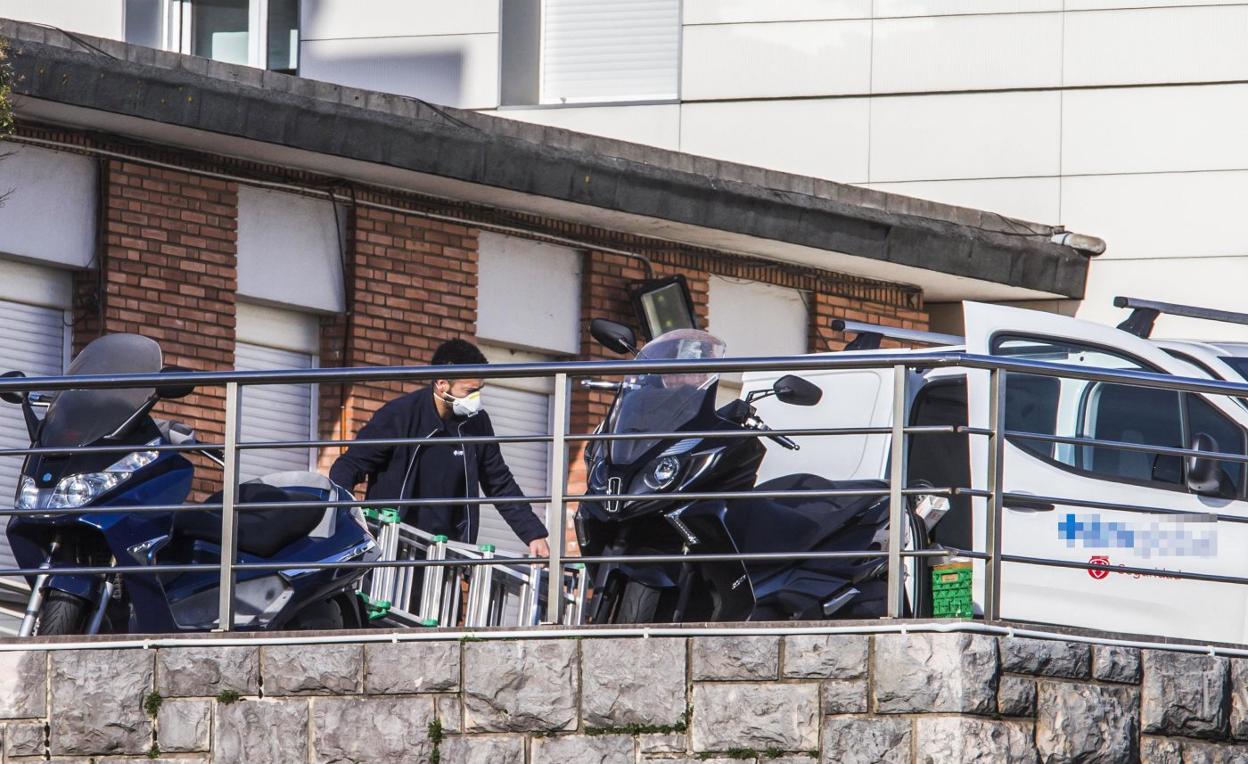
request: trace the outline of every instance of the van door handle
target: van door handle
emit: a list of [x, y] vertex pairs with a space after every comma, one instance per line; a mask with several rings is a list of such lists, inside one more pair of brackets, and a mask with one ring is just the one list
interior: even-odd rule
[[1003, 502], [1006, 509], [1028, 512], [1045, 512], [1055, 510], [1056, 506], [1054, 503], [1027, 496], [1014, 495], [1005, 498]]

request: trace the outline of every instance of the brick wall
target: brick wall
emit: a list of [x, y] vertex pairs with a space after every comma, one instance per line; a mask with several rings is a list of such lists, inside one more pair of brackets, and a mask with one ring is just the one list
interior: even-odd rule
[[[234, 362], [237, 206], [237, 184], [184, 172], [113, 159], [103, 164], [104, 182], [103, 248], [98, 271], [78, 274], [74, 289], [81, 321], [73, 334], [76, 351], [100, 333], [136, 332], [160, 342], [166, 363], [198, 371], [232, 370]], [[182, 421], [196, 428], [205, 441], [220, 441], [224, 436], [224, 388], [201, 388], [185, 398], [158, 404], [155, 416]], [[220, 471], [200, 460], [196, 490], [201, 494], [219, 485]]]

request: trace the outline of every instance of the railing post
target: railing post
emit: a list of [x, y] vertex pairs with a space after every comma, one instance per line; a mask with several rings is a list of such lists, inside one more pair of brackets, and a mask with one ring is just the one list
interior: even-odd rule
[[552, 427], [552, 454], [549, 479], [551, 500], [547, 515], [547, 524], [550, 552], [548, 571], [548, 584], [546, 622], [558, 624], [560, 620], [562, 601], [562, 562], [565, 541], [566, 507], [564, 500], [567, 469], [566, 437], [570, 410], [570, 381], [566, 373], [556, 373], [554, 380], [554, 393]]
[[986, 515], [986, 554], [983, 614], [986, 621], [1000, 620], [1001, 586], [1001, 562], [1003, 486], [1005, 380], [1007, 371], [997, 368], [990, 370], [989, 393], [989, 450], [987, 464], [987, 489], [988, 493]]
[[902, 552], [906, 519], [904, 490], [906, 481], [907, 461], [905, 434], [907, 401], [907, 366], [895, 364], [893, 391], [889, 506], [887, 615], [891, 618], [899, 618], [904, 615], [905, 597], [905, 581]]
[[217, 631], [231, 631], [233, 627], [234, 605], [234, 565], [237, 548], [237, 536], [235, 506], [238, 488], [239, 454], [237, 447], [241, 417], [240, 390], [237, 382], [226, 382], [226, 410], [224, 444], [224, 466], [222, 500], [222, 517], [218, 623]]

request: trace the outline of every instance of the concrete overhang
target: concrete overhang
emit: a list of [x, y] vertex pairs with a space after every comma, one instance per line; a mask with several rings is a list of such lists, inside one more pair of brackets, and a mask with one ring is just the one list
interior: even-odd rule
[[1090, 253], [1051, 241], [1063, 229], [963, 208], [429, 104], [417, 99], [355, 89], [96, 38], [72, 37], [45, 27], [0, 19], [0, 39], [8, 40], [17, 118], [26, 121], [85, 128], [162, 144], [289, 167], [448, 199], [489, 205], [691, 245], [747, 254], [920, 287], [929, 301], [1082, 298]]

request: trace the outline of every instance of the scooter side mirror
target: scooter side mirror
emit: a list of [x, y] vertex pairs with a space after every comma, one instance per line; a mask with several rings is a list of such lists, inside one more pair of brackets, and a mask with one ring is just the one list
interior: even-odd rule
[[806, 406], [812, 406], [818, 404], [822, 397], [822, 391], [820, 387], [800, 377], [793, 375], [785, 375], [776, 381], [773, 386], [773, 390], [780, 401], [789, 405]]
[[624, 355], [636, 353], [636, 338], [634, 332], [628, 327], [622, 324], [605, 319], [596, 318], [591, 321], [590, 328], [591, 335], [597, 342], [613, 352]]
[[[1219, 462], [1213, 459], [1197, 455], [1187, 455], [1185, 459], [1185, 483], [1189, 490], [1199, 495], [1220, 498], [1231, 498], [1235, 495], [1233, 483]], [[1215, 439], [1206, 433], [1199, 432], [1193, 435], [1190, 449], [1195, 451], [1218, 452], [1219, 448]]]
[[[171, 384], [167, 385], [159, 385], [155, 388], [156, 396], [161, 399], [176, 399], [185, 397], [194, 391], [194, 385], [190, 384]], [[171, 365], [162, 368], [161, 373], [184, 373], [192, 371], [186, 368]]]
[[[7, 403], [20, 405], [26, 401], [26, 393], [17, 391], [0, 392], [0, 399]], [[0, 378], [13, 378], [26, 377], [25, 373], [19, 370], [14, 370], [0, 374]]]

